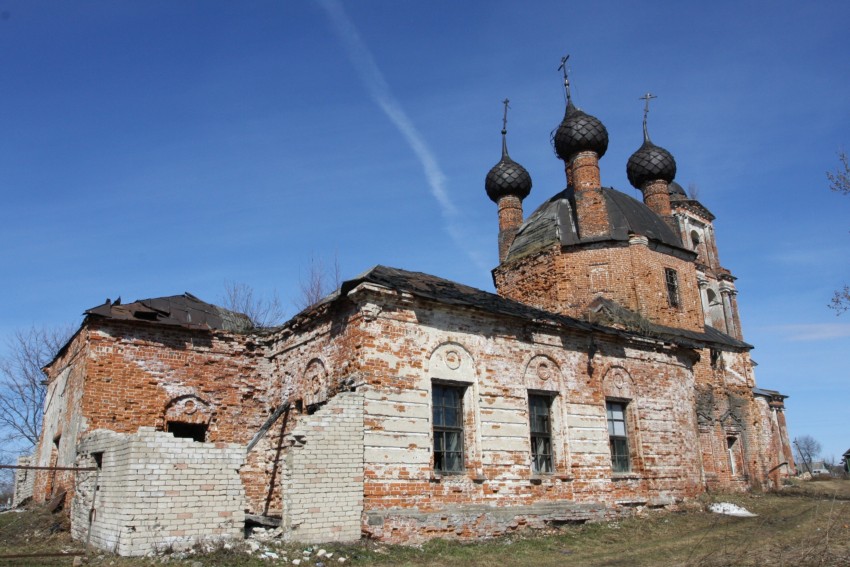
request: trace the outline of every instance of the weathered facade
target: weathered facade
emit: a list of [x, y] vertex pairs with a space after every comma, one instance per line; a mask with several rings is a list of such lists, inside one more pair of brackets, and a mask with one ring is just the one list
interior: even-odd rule
[[783, 414], [785, 395], [756, 387], [749, 345], [743, 341], [732, 274], [720, 266], [711, 213], [674, 183], [674, 157], [646, 138], [628, 164], [629, 180], [644, 193], [644, 203], [599, 183], [599, 161], [608, 146], [605, 126], [570, 103], [553, 140], [567, 172], [567, 186], [524, 220], [521, 201], [531, 192], [531, 175], [509, 157], [503, 131], [503, 157], [486, 177], [487, 195], [498, 204], [500, 265], [492, 272], [497, 295], [424, 274], [379, 266], [343, 284], [338, 291], [276, 330], [252, 330], [245, 318], [186, 295], [122, 304], [109, 302], [88, 311], [80, 330], [49, 366], [44, 430], [32, 464], [93, 469], [36, 473], [33, 499], [42, 502], [65, 490], [76, 536], [129, 555], [189, 544], [203, 537], [237, 537], [241, 521], [279, 522], [288, 538], [304, 542], [346, 541], [367, 537], [393, 542], [417, 542], [432, 537], [470, 538], [502, 534], [523, 527], [616, 517], [638, 506], [666, 506], [714, 489], [744, 490], [775, 485], [794, 468]]

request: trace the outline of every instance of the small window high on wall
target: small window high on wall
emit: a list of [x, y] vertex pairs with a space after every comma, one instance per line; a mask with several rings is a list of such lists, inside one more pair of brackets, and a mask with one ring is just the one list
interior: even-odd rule
[[443, 473], [458, 473], [464, 471], [464, 457], [463, 400], [464, 388], [460, 387], [438, 384], [433, 384], [432, 392], [433, 412], [434, 470]]

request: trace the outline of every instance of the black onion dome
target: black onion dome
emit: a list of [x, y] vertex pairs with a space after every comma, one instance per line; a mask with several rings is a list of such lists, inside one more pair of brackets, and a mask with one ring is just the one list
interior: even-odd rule
[[675, 177], [677, 169], [675, 160], [670, 152], [663, 148], [655, 145], [646, 136], [644, 143], [629, 159], [627, 165], [627, 175], [630, 182], [636, 189], [641, 189], [646, 182], [657, 180], [663, 180], [670, 184]]
[[496, 203], [502, 197], [511, 195], [523, 199], [529, 195], [532, 187], [531, 176], [524, 167], [510, 158], [507, 151], [506, 142], [503, 137], [502, 159], [487, 173], [485, 180], [485, 187], [488, 197]]
[[576, 154], [583, 151], [593, 151], [601, 158], [607, 150], [608, 144], [608, 134], [607, 130], [600, 120], [578, 109], [569, 100], [564, 118], [553, 135], [553, 142], [556, 152], [560, 159], [567, 161]]
[[671, 200], [679, 200], [688, 199], [685, 191], [678, 182], [673, 181], [668, 184], [668, 192], [670, 196]]

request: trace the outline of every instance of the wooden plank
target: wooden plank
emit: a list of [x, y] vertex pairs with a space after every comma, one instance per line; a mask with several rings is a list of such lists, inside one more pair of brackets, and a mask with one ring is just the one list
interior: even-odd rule
[[289, 410], [290, 404], [287, 402], [276, 409], [254, 436], [246, 448], [246, 453], [249, 453], [253, 448], [262, 438], [279, 418], [286, 412]]

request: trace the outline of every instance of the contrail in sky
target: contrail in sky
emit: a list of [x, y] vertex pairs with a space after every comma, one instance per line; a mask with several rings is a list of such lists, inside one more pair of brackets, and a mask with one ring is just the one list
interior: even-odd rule
[[461, 237], [461, 225], [457, 222], [458, 212], [445, 189], [446, 179], [433, 153], [390, 89], [368, 48], [362, 40], [356, 28], [345, 12], [342, 4], [337, 0], [317, 0], [327, 14], [337, 35], [343, 44], [348, 55], [370, 95], [406, 140], [423, 167], [431, 193], [438, 202], [449, 233], [455, 242], [479, 265], [486, 265], [476, 252], [467, 248], [467, 240]]

